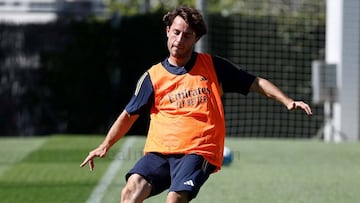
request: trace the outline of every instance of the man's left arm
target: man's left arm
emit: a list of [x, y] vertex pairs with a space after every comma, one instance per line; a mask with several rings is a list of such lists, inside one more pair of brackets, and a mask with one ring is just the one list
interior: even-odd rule
[[296, 101], [290, 98], [275, 85], [271, 82], [270, 81], [260, 77], [256, 77], [256, 79], [255, 79], [250, 87], [250, 92], [255, 92], [261, 94], [282, 104], [289, 110], [301, 109], [305, 111], [307, 115], [312, 115], [312, 111], [310, 106], [306, 103], [302, 101]]

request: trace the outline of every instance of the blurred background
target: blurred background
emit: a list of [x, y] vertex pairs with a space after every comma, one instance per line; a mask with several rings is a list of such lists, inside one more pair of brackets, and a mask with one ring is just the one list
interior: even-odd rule
[[[360, 18], [360, 2], [356, 0], [226, 0], [222, 1], [210, 0], [101, 0], [0, 0], [0, 136], [32, 136], [58, 133], [67, 134], [104, 134], [128, 102], [134, 90], [138, 78], [152, 65], [163, 60], [167, 55], [165, 28], [162, 23], [162, 16], [170, 9], [181, 4], [191, 5], [201, 10], [208, 24], [209, 34], [198, 43], [197, 51], [202, 51], [228, 58], [242, 68], [254, 74], [271, 80], [292, 98], [306, 101], [312, 106], [314, 114], [310, 119], [302, 112], [289, 112], [282, 106], [253, 93], [246, 96], [231, 94], [224, 95], [228, 136], [240, 137], [310, 138], [323, 139], [329, 141], [350, 141], [359, 140], [360, 104], [359, 98]], [[135, 123], [129, 134], [146, 134], [149, 117], [144, 116]]]

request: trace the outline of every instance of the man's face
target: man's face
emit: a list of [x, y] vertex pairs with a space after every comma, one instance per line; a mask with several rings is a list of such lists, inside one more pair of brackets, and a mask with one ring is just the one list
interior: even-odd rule
[[183, 19], [179, 16], [177, 16], [174, 20], [172, 25], [168, 27], [167, 28], [166, 30], [168, 39], [167, 41], [167, 45], [171, 56], [177, 58], [181, 58], [189, 56], [191, 54], [195, 44], [198, 40], [195, 33]]

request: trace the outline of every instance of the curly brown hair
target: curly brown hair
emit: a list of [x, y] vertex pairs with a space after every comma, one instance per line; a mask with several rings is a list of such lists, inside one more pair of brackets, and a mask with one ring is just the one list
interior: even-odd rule
[[207, 28], [204, 20], [199, 10], [186, 6], [180, 6], [169, 12], [163, 16], [163, 21], [165, 25], [170, 27], [174, 21], [175, 17], [179, 16], [184, 19], [184, 20], [196, 34], [196, 37], [201, 37], [207, 33]]

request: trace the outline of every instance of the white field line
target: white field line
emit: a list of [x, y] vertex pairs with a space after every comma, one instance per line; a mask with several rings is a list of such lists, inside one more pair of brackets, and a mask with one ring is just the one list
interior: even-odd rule
[[[117, 172], [120, 168], [122, 164], [125, 159], [119, 159], [115, 158], [112, 162], [103, 176], [92, 192], [86, 203], [101, 203], [101, 201], [107, 189], [111, 183], [115, 176]], [[131, 137], [127, 138], [123, 146], [120, 150], [115, 157], [125, 157], [128, 155], [130, 147], [133, 146], [133, 145], [135, 141], [135, 137]]]

